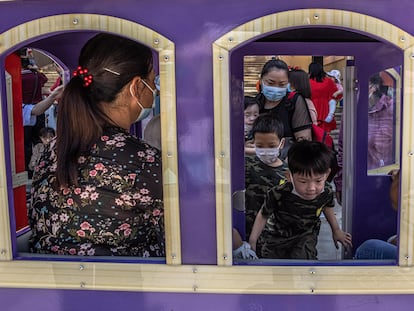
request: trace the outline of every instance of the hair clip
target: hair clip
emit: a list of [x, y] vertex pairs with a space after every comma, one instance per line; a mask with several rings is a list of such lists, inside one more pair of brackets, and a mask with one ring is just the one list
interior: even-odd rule
[[86, 87], [87, 87], [92, 83], [93, 79], [92, 75], [87, 73], [89, 72], [87, 68], [82, 68], [81, 66], [77, 66], [79, 67], [74, 71], [73, 76], [79, 76], [83, 81], [83, 86]]
[[117, 72], [108, 68], [104, 67], [103, 69], [106, 71], [119, 76], [121, 74]]

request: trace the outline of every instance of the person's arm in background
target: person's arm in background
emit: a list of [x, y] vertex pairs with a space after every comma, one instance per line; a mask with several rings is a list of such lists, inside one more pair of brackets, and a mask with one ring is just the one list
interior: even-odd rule
[[339, 134], [338, 139], [338, 144], [337, 161], [338, 169], [337, 173], [334, 178], [335, 190], [336, 197], [338, 204], [342, 205], [342, 179], [343, 159], [343, 122], [341, 122]]
[[46, 111], [54, 102], [56, 99], [60, 97], [63, 90], [63, 85], [62, 85], [58, 87], [46, 98], [34, 105], [31, 111], [31, 114], [36, 116], [40, 115]]

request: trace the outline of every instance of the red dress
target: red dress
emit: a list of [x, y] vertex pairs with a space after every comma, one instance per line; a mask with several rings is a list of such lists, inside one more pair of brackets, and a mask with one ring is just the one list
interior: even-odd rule
[[333, 94], [338, 90], [334, 82], [329, 78], [323, 78], [322, 82], [318, 82], [314, 79], [310, 79], [311, 95], [311, 99], [316, 109], [318, 118], [318, 123], [325, 131], [329, 132], [334, 129], [336, 129], [336, 124], [335, 117], [329, 124], [324, 121], [327, 116], [329, 112], [329, 100], [333, 98]]

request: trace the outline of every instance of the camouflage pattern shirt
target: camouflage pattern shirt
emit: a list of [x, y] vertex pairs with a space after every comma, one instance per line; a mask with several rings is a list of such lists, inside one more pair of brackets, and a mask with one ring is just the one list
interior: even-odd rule
[[262, 250], [262, 256], [266, 258], [301, 259], [317, 259], [317, 255], [316, 244], [321, 222], [319, 217], [324, 207], [334, 207], [334, 196], [333, 191], [330, 185], [326, 183], [324, 191], [313, 200], [305, 200], [292, 193], [293, 188], [292, 183], [288, 182], [280, 186], [272, 187], [267, 194], [265, 202], [261, 210], [264, 217], [268, 218], [264, 235], [264, 244]]
[[272, 167], [267, 165], [258, 159], [258, 156], [245, 156], [245, 190], [246, 188], [245, 197], [246, 221], [246, 231], [247, 241], [251, 231], [257, 214], [265, 200], [266, 194], [270, 188], [281, 184], [285, 182], [285, 173], [287, 170], [287, 164], [285, 163], [277, 167]]

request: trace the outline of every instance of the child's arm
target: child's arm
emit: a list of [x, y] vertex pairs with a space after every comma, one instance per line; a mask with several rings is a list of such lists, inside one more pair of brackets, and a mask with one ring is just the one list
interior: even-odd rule
[[334, 213], [333, 208], [327, 207], [323, 209], [323, 212], [331, 228], [332, 232], [333, 240], [336, 248], [338, 248], [338, 241], [347, 248], [352, 247], [352, 239], [351, 234], [348, 233], [341, 230], [338, 223]]
[[254, 251], [256, 251], [256, 247], [257, 241], [266, 224], [267, 220], [268, 219], [264, 217], [260, 209], [255, 219], [251, 234], [250, 233], [249, 243], [251, 247]]

